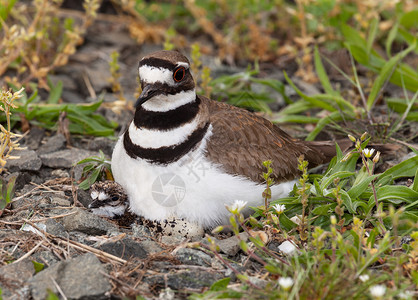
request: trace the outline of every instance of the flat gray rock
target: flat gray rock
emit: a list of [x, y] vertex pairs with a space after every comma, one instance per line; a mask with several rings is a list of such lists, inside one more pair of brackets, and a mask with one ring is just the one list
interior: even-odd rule
[[112, 140], [108, 138], [104, 137], [97, 137], [90, 140], [87, 146], [89, 150], [98, 152], [99, 150], [103, 151], [105, 155], [111, 157], [113, 150], [114, 147], [116, 143], [116, 140]]
[[159, 289], [168, 287], [175, 290], [194, 289], [200, 289], [204, 287], [208, 287], [212, 285], [215, 281], [222, 279], [224, 277], [221, 273], [201, 271], [190, 271], [186, 270], [184, 271], [180, 271], [176, 273], [151, 276], [145, 277], [144, 280], [153, 289]]
[[[232, 236], [232, 237], [220, 240], [216, 239], [216, 243], [219, 247], [221, 251], [229, 256], [235, 256], [241, 249], [240, 244], [240, 240], [237, 236]], [[243, 232], [239, 234], [241, 239], [246, 241], [248, 239], [248, 235], [244, 232]]]
[[66, 140], [63, 134], [57, 134], [49, 138], [45, 144], [41, 145], [37, 151], [38, 154], [45, 154], [53, 152], [55, 152], [64, 148], [66, 143]]
[[34, 126], [32, 126], [29, 133], [22, 139], [22, 144], [20, 144], [30, 150], [34, 150], [38, 149], [38, 148], [41, 143], [41, 142], [45, 135], [45, 129]]
[[44, 268], [46, 268], [60, 261], [60, 259], [56, 256], [48, 249], [48, 250], [36, 252], [31, 255], [34, 261], [44, 264]]
[[67, 149], [45, 154], [41, 154], [40, 157], [42, 161], [43, 165], [53, 168], [70, 168], [79, 161], [93, 155], [95, 156], [99, 154], [98, 153], [75, 148], [70, 148], [72, 149]]
[[30, 259], [26, 259], [20, 262], [10, 264], [0, 267], [0, 272], [2, 279], [0, 282], [0, 287], [2, 291], [2, 295], [3, 299], [28, 299], [28, 290], [26, 287], [26, 280], [32, 277], [35, 272], [34, 266]]
[[208, 267], [211, 266], [211, 260], [212, 260], [211, 256], [199, 250], [195, 249], [185, 248], [181, 248], [176, 252], [175, 257], [184, 264], [189, 265], [195, 265], [204, 266]]
[[46, 228], [46, 232], [52, 234], [52, 235], [64, 238], [68, 238], [68, 235], [66, 231], [65, 232], [65, 227], [54, 219], [49, 219], [45, 221]]
[[88, 212], [86, 210], [79, 208], [75, 208], [69, 212], [76, 211], [77, 213], [63, 217], [60, 221], [63, 225], [66, 231], [76, 231], [84, 233], [90, 235], [102, 235], [113, 231], [113, 232], [118, 230], [116, 225], [113, 224], [98, 216]]
[[111, 76], [111, 74], [107, 65], [100, 62], [101, 61], [96, 61], [90, 65], [88, 69], [87, 67], [85, 70], [90, 81], [92, 86], [96, 92], [100, 92], [105, 89], [106, 89], [111, 86], [110, 85], [108, 80]]
[[11, 159], [7, 160], [6, 167], [6, 168], [12, 172], [19, 171], [37, 171], [41, 168], [42, 164], [42, 162], [35, 151], [33, 150], [23, 149], [25, 150], [18, 150], [12, 151], [11, 155], [13, 156], [17, 156], [20, 158], [16, 159]]
[[[46, 299], [48, 294], [47, 291], [49, 289], [57, 295], [59, 295], [56, 284], [60, 287], [64, 295], [69, 299], [109, 299], [106, 295], [111, 289], [111, 285], [108, 278], [104, 274], [108, 273], [95, 255], [88, 253], [75, 258], [59, 262], [40, 272], [30, 279], [29, 282], [31, 293], [34, 300]], [[53, 281], [57, 282], [55, 285]]]
[[163, 248], [159, 246], [159, 244], [153, 241], [149, 240], [144, 240], [137, 243], [149, 254], [153, 254], [161, 252], [164, 250]]
[[99, 249], [106, 252], [123, 259], [128, 260], [133, 258], [137, 258], [144, 259], [149, 255], [141, 244], [129, 238], [125, 238], [116, 242], [112, 242], [106, 243], [100, 246]]

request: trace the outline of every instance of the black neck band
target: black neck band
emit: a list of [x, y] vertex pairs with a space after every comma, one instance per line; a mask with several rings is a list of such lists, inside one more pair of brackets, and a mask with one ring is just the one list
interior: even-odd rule
[[134, 118], [134, 123], [137, 128], [151, 129], [162, 130], [167, 130], [175, 128], [183, 125], [191, 121], [195, 118], [199, 111], [200, 100], [197, 96], [195, 101], [185, 104], [175, 109], [164, 112], [149, 111], [144, 109], [141, 105], [136, 110]]
[[191, 134], [188, 137], [184, 142], [173, 146], [165, 146], [157, 148], [144, 148], [140, 146], [133, 143], [129, 135], [129, 129], [125, 131], [123, 139], [124, 147], [127, 154], [134, 159], [139, 158], [145, 159], [151, 163], [162, 164], [168, 164], [176, 161], [194, 149], [197, 145], [203, 138], [207, 131], [210, 123], [206, 123], [205, 126], [197, 129]]

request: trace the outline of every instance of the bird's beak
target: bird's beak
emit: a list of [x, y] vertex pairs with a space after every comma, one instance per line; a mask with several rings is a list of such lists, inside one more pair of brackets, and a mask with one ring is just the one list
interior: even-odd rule
[[91, 203], [90, 203], [88, 207], [89, 209], [98, 208], [101, 206], [101, 201], [97, 200], [95, 200]]
[[157, 90], [153, 89], [153, 86], [151, 85], [146, 85], [143, 89], [141, 94], [137, 100], [135, 104], [135, 108], [141, 105], [147, 101], [151, 98], [156, 94]]

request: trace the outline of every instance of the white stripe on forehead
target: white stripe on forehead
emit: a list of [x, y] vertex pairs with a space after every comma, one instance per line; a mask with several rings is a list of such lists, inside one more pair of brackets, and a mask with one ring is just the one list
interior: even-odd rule
[[189, 68], [189, 64], [185, 62], [178, 62], [177, 65], [177, 67], [182, 66], [186, 68], [187, 70]]
[[172, 71], [168, 69], [164, 68], [159, 68], [146, 65], [144, 65], [139, 68], [139, 76], [141, 80], [142, 81], [150, 84], [158, 82], [163, 83], [165, 83], [169, 85], [174, 85], [174, 81], [172, 77]]
[[102, 191], [100, 191], [98, 195], [98, 200], [102, 201], [108, 199], [109, 197], [110, 196], [106, 193]]
[[95, 191], [92, 191], [91, 193], [91, 197], [94, 201], [97, 197], [98, 199], [99, 192]]
[[[139, 76], [141, 80], [142, 81], [150, 84], [158, 82], [167, 84], [172, 86], [176, 84], [175, 83], [173, 79], [173, 71], [169, 69], [161, 67], [157, 67], [146, 65], [142, 65], [139, 69]], [[177, 66], [182, 66], [186, 68], [187, 69], [189, 68], [189, 64], [184, 62], [179, 62], [178, 61]]]

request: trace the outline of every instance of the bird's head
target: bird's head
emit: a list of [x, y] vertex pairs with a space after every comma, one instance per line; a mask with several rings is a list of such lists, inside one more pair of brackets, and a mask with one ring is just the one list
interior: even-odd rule
[[115, 218], [123, 215], [128, 207], [128, 200], [126, 194], [120, 185], [113, 181], [106, 181], [102, 182], [97, 182], [92, 185], [90, 195], [93, 201], [90, 203], [89, 208], [94, 214], [111, 218]]
[[166, 111], [171, 110], [195, 100], [196, 97], [194, 80], [190, 72], [190, 64], [187, 58], [177, 51], [158, 51], [144, 57], [139, 63], [139, 74], [142, 90], [142, 92], [135, 105], [137, 107], [142, 106], [144, 109], [152, 111]]

